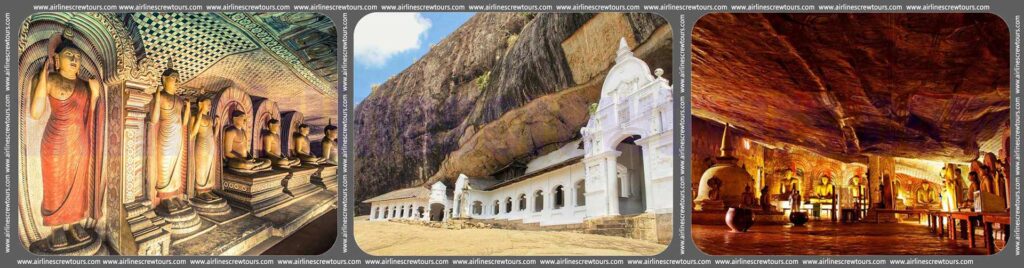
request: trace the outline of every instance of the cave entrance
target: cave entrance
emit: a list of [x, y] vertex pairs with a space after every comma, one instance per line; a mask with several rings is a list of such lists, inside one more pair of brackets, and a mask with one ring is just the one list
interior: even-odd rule
[[619, 211], [619, 215], [627, 215], [643, 213], [646, 209], [646, 198], [644, 174], [644, 166], [643, 151], [642, 147], [634, 143], [642, 137], [638, 135], [633, 135], [621, 140], [615, 149], [622, 154], [617, 158], [616, 177], [618, 187]]
[[443, 204], [438, 203], [434, 203], [430, 205], [430, 221], [436, 221], [440, 222], [444, 219], [445, 207]]

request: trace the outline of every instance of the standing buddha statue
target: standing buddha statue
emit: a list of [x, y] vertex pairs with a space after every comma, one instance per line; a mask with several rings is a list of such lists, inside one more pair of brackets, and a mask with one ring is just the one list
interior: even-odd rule
[[152, 133], [156, 134], [156, 140], [153, 148], [155, 152], [156, 181], [155, 186], [157, 201], [163, 206], [175, 210], [188, 204], [177, 197], [182, 193], [181, 185], [184, 179], [186, 166], [185, 133], [185, 123], [191, 120], [190, 103], [178, 96], [179, 90], [177, 83], [180, 75], [173, 67], [172, 61], [161, 75], [162, 89], [154, 93], [153, 104], [153, 110], [151, 120], [155, 129]]
[[49, 41], [49, 52], [37, 77], [29, 101], [30, 117], [37, 120], [42, 119], [46, 105], [50, 105], [50, 112], [42, 137], [39, 154], [41, 160], [42, 192], [41, 212], [43, 225], [52, 228], [48, 239], [45, 243], [46, 250], [53, 251], [73, 250], [79, 246], [89, 244], [96, 239], [94, 233], [84, 228], [86, 217], [99, 218], [101, 197], [96, 193], [102, 189], [93, 170], [94, 159], [93, 146], [96, 106], [100, 91], [100, 83], [96, 78], [84, 79], [79, 76], [83, 53], [72, 41], [73, 33], [68, 27], [62, 34], [55, 34]]
[[212, 192], [214, 186], [213, 179], [213, 172], [217, 154], [216, 141], [217, 130], [214, 126], [213, 119], [210, 115], [212, 104], [210, 99], [206, 99], [199, 102], [197, 114], [193, 117], [189, 124], [189, 138], [195, 142], [195, 160], [194, 162], [196, 175], [195, 182], [195, 190], [198, 197], [208, 199], [215, 199]]

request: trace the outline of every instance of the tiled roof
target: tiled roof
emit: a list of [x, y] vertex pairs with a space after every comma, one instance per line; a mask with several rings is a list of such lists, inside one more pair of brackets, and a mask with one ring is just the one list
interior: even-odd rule
[[382, 201], [411, 198], [428, 198], [430, 194], [430, 190], [426, 188], [417, 186], [417, 187], [406, 188], [393, 191], [368, 199], [362, 202], [367, 203]]

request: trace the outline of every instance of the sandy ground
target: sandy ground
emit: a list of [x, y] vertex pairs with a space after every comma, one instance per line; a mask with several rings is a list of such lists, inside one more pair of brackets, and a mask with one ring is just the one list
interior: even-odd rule
[[649, 242], [617, 237], [561, 232], [522, 231], [493, 229], [473, 229], [453, 230], [399, 223], [374, 221], [370, 222], [364, 217], [356, 217], [354, 228], [354, 235], [359, 248], [372, 255], [383, 256], [531, 256], [542, 255], [575, 256], [585, 255], [600, 256], [620, 256], [631, 255], [648, 256], [658, 254], [668, 246]]

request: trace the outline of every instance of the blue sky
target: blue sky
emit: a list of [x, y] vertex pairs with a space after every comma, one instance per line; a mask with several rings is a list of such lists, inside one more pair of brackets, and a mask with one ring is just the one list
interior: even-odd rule
[[475, 13], [373, 13], [363, 18], [357, 23], [354, 34], [354, 101], [357, 105], [371, 93], [371, 85], [384, 83], [388, 78], [401, 72], [429, 51], [430, 47], [446, 37], [469, 19]]

